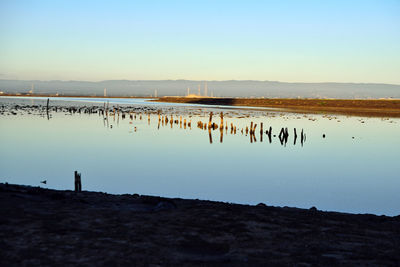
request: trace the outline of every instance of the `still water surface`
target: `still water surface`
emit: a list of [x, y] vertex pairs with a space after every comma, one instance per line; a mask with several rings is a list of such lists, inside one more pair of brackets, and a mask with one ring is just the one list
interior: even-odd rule
[[[102, 114], [70, 113], [67, 107], [104, 107], [104, 99], [51, 99], [49, 117], [45, 111], [46, 99], [28, 99], [0, 98], [1, 111], [0, 118], [0, 182], [23, 184], [59, 189], [73, 189], [73, 171], [77, 170], [82, 173], [83, 190], [117, 193], [134, 193], [172, 197], [207, 199], [239, 203], [256, 204], [262, 202], [268, 205], [308, 208], [314, 206], [322, 210], [393, 215], [400, 215], [400, 152], [400, 120], [389, 118], [368, 118], [331, 115], [306, 115], [267, 110], [209, 107], [190, 105], [148, 103], [141, 99], [109, 99], [109, 109], [119, 106], [120, 116], [109, 113], [106, 117]], [[209, 131], [197, 127], [198, 121], [208, 123], [210, 111], [214, 113], [213, 122], [220, 124], [220, 112], [224, 112], [224, 125], [229, 124], [222, 132], [218, 129]], [[158, 122], [157, 112], [170, 118], [191, 121], [191, 126]], [[287, 142], [282, 144], [278, 136], [282, 127], [288, 129], [289, 136]], [[254, 139], [244, 131], [252, 122], [257, 123]], [[264, 131], [272, 127], [271, 143]], [[302, 128], [306, 136], [304, 143], [299, 142]], [[127, 112], [122, 120], [123, 110], [132, 112], [132, 120]], [[294, 145], [294, 127], [299, 135]], [[238, 130], [231, 133], [231, 122]], [[260, 122], [264, 129], [261, 141]], [[47, 180], [47, 184], [40, 184], [41, 180]], [[149, 123], [147, 112], [151, 113]]]

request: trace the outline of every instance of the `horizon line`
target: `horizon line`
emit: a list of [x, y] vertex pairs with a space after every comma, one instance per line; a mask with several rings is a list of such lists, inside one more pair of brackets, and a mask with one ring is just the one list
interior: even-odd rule
[[151, 81], [155, 82], [160, 81], [179, 81], [202, 82], [228, 82], [232, 81], [239, 82], [266, 82], [277, 83], [300, 84], [358, 84], [363, 85], [361, 84], [378, 85], [389, 85], [400, 86], [400, 84], [391, 83], [375, 82], [338, 82], [328, 81], [320, 82], [322, 81], [316, 82], [288, 82], [284, 81], [264, 80], [239, 79], [237, 80], [233, 79], [223, 80], [201, 80], [179, 79], [138, 79], [134, 80], [126, 79], [117, 79], [99, 80], [95, 81], [85, 80], [52, 80], [30, 79], [1, 79], [0, 77], [0, 81], [15, 81], [38, 82], [77, 82], [98, 83], [112, 81], [144, 81], [148, 82]]

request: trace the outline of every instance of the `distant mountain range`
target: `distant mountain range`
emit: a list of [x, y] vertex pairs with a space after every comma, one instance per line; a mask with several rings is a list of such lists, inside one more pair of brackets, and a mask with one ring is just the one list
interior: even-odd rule
[[205, 95], [205, 86], [208, 96], [227, 97], [263, 97], [270, 98], [274, 97], [289, 98], [354, 98], [400, 98], [400, 85], [388, 84], [356, 83], [293, 83], [270, 81], [236, 80], [220, 81], [167, 80], [109, 80], [97, 82], [77, 81], [60, 81], [56, 80], [50, 81], [26, 80], [0, 80], [0, 91], [7, 93], [27, 93], [33, 89], [33, 93], [38, 94], [80, 95], [103, 96], [105, 87], [107, 96], [183, 96], [189, 94], [199, 94], [199, 85], [201, 95]]

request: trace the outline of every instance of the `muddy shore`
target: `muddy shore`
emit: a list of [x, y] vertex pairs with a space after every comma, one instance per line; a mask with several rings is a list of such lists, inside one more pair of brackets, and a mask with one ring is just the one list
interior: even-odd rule
[[281, 98], [283, 99], [273, 98], [213, 98], [209, 97], [205, 98], [197, 97], [193, 98], [189, 97], [162, 97], [158, 98], [150, 97], [122, 96], [109, 96], [105, 97], [101, 96], [64, 95], [26, 95], [4, 94], [1, 96], [12, 96], [24, 98], [27, 97], [56, 97], [87, 98], [146, 98], [156, 102], [181, 103], [211, 105], [228, 106], [262, 107], [273, 108], [284, 111], [288, 111], [298, 113], [329, 114], [351, 115], [355, 116], [378, 117], [387, 117], [400, 118], [400, 99], [295, 99]]
[[256, 206], [242, 205], [208, 201], [177, 199], [136, 195], [114, 195], [97, 192], [85, 192], [59, 191], [19, 185], [0, 184], [0, 266], [36, 266], [41, 265], [54, 266], [58, 265], [101, 266], [129, 265], [148, 266], [235, 266], [296, 265], [303, 266], [316, 265], [399, 266], [400, 259], [400, 216], [393, 217], [369, 215], [360, 215], [320, 211], [314, 208], [308, 210], [302, 209], [273, 207], [262, 204]]
[[163, 97], [153, 101], [163, 102], [200, 104], [209, 105], [221, 105], [257, 107], [265, 107], [281, 109], [302, 113], [322, 113], [363, 116], [378, 117], [400, 117], [400, 100], [382, 100], [378, 99], [374, 100], [365, 100], [335, 99], [266, 99], [256, 98], [252, 99], [242, 98], [200, 98], [178, 97]]

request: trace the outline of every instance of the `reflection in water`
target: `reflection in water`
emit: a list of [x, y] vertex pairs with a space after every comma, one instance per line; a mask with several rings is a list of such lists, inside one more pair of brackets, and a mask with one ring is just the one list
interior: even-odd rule
[[[131, 122], [137, 119], [137, 115], [140, 121], [147, 114], [147, 125], [151, 127], [151, 116], [157, 114], [158, 118], [157, 129], [167, 126], [169, 121], [171, 129], [175, 123], [179, 128], [186, 130], [188, 127], [191, 131], [191, 126], [192, 116], [188, 119], [179, 114], [179, 120], [173, 120], [174, 115], [170, 113], [170, 120], [168, 118], [168, 114], [163, 115], [161, 110], [157, 110], [156, 112], [143, 112], [136, 110], [123, 109], [118, 105], [115, 107], [109, 108], [109, 103], [104, 102], [103, 107], [69, 107], [66, 109], [58, 109], [57, 107], [53, 107], [53, 112], [68, 112], [71, 114], [97, 114], [102, 117], [103, 125], [108, 128], [113, 127], [109, 125], [109, 117], [111, 116], [114, 122], [119, 126], [120, 118], [125, 121], [127, 113]], [[213, 121], [213, 112], [210, 112], [208, 123], [202, 121], [200, 116], [198, 117], [197, 128], [205, 130], [208, 129], [209, 143], [213, 144], [212, 135], [212, 131], [219, 129], [220, 137], [220, 143], [223, 143], [224, 137], [224, 113], [220, 111], [220, 125]], [[240, 128], [240, 127], [232, 122], [230, 122], [230, 135], [236, 135], [238, 129], [240, 129], [241, 134], [249, 135], [249, 143], [257, 143], [256, 132], [257, 124], [250, 120], [250, 125], [245, 125]], [[288, 127], [282, 128], [278, 136], [281, 145], [286, 146], [289, 138]], [[271, 126], [264, 132], [268, 137], [269, 143], [272, 143], [272, 128]], [[260, 122], [260, 142], [263, 142], [264, 130], [263, 132], [264, 123]], [[48, 121], [50, 118], [49, 99], [47, 99], [46, 112]], [[306, 139], [302, 128], [301, 135], [301, 145], [302, 147]], [[297, 137], [296, 128], [294, 128], [294, 140], [293, 145], [296, 145], [296, 141]], [[228, 134], [228, 123], [226, 120], [225, 129], [226, 134]], [[237, 121], [245, 118], [236, 118]], [[38, 107], [39, 111], [41, 110], [39, 105]]]
[[[83, 102], [62, 102], [51, 99], [47, 108], [47, 99], [5, 101], [0, 97], [0, 181], [61, 189], [73, 189], [71, 173], [78, 168], [85, 177], [85, 190], [103, 191], [113, 193], [134, 193], [227, 201], [251, 204], [262, 202], [271, 205], [305, 207], [315, 206], [319, 209], [396, 215], [400, 213], [398, 188], [400, 188], [398, 158], [400, 149], [398, 119], [384, 118], [363, 118], [329, 115], [296, 114], [258, 110], [247, 110], [161, 105], [126, 105], [119, 103], [110, 106], [108, 101], [91, 104]], [[16, 162], [25, 168], [15, 168]], [[206, 168], [208, 175], [201, 171]], [[47, 184], [37, 184], [44, 180]], [[41, 157], [36, 157], [39, 150]]]

